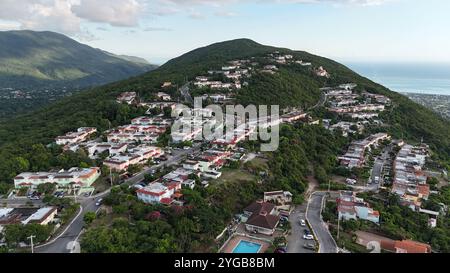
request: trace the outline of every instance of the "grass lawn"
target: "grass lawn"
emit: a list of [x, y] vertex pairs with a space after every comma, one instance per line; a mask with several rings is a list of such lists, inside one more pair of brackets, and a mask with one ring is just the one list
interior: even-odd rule
[[120, 216], [112, 213], [106, 213], [108, 214], [104, 214], [100, 217], [95, 219], [89, 226], [90, 230], [92, 228], [103, 227], [107, 227], [111, 226], [114, 219], [119, 217]]
[[244, 182], [248, 181], [252, 181], [257, 178], [257, 177], [244, 170], [240, 169], [233, 169], [223, 168], [222, 171], [222, 176], [218, 179], [213, 181], [215, 185], [216, 184], [219, 185], [223, 183], [235, 181], [240, 181]]
[[249, 165], [253, 167], [254, 168], [267, 170], [268, 168], [268, 159], [260, 158], [261, 157], [257, 157], [252, 160], [246, 163]]
[[98, 180], [93, 183], [92, 185], [95, 189], [95, 190], [94, 194], [98, 193], [103, 192], [110, 188], [110, 183], [107, 181], [108, 177], [101, 176]]

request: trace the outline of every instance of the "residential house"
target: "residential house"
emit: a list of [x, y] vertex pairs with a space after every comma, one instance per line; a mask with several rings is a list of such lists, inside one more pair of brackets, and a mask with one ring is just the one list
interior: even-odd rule
[[163, 204], [168, 205], [172, 204], [173, 200], [174, 194], [181, 189], [181, 183], [173, 182], [166, 185], [158, 182], [153, 182], [147, 186], [137, 191], [137, 198], [145, 203], [154, 204]]
[[127, 170], [129, 166], [134, 165], [139, 165], [147, 163], [151, 159], [160, 157], [164, 153], [161, 148], [157, 147], [141, 145], [135, 148], [128, 150], [127, 153], [111, 156], [104, 161], [103, 164], [113, 170], [118, 171], [123, 171]]
[[196, 184], [196, 181], [191, 179], [189, 179], [182, 182], [182, 188], [185, 188], [194, 189]]
[[97, 128], [87, 127], [81, 127], [83, 128], [79, 128], [76, 132], [70, 132], [66, 134], [63, 136], [58, 136], [56, 139], [56, 144], [59, 145], [67, 145], [79, 143], [85, 141], [93, 134], [97, 132]]
[[0, 227], [5, 225], [14, 224], [24, 224], [22, 225], [32, 224], [47, 225], [52, 222], [57, 214], [57, 207], [44, 207], [40, 208], [0, 208]]
[[245, 224], [247, 231], [251, 232], [255, 232], [271, 236], [274, 232], [280, 220], [278, 213], [274, 204], [266, 202], [260, 201], [256, 201], [244, 209], [244, 215], [248, 218]]
[[338, 215], [339, 219], [348, 220], [352, 219], [355, 220], [360, 219], [370, 221], [378, 224], [379, 222], [380, 213], [377, 211], [372, 209], [369, 204], [362, 199], [363, 198], [358, 198], [354, 192], [346, 191], [341, 191], [340, 196], [337, 200], [338, 210]]
[[124, 92], [117, 97], [116, 101], [119, 103], [123, 103], [131, 105], [132, 104], [135, 102], [137, 95], [137, 93], [135, 92]]
[[164, 82], [161, 87], [162, 88], [168, 88], [172, 86], [172, 83], [170, 82]]
[[281, 119], [283, 123], [291, 123], [296, 121], [301, 120], [307, 117], [307, 113], [300, 111], [295, 111], [281, 116]]
[[67, 171], [62, 170], [59, 172], [36, 172], [38, 173], [26, 172], [22, 173], [15, 177], [14, 180], [15, 188], [29, 187], [35, 189], [36, 189], [38, 185], [49, 183], [56, 184], [59, 188], [78, 187], [89, 187], [100, 177], [101, 173], [100, 168], [94, 167], [90, 168], [73, 168]]
[[162, 92], [158, 92], [156, 95], [158, 98], [164, 101], [171, 101], [171, 96], [166, 93]]
[[405, 254], [408, 253], [416, 253], [416, 254], [420, 253], [424, 254], [427, 253], [431, 253], [431, 246], [427, 244], [414, 241], [410, 240], [405, 240], [399, 241], [401, 240], [393, 241], [393, 242], [385, 240], [385, 241], [382, 240], [380, 246], [384, 249], [391, 252], [397, 253], [401, 253]]

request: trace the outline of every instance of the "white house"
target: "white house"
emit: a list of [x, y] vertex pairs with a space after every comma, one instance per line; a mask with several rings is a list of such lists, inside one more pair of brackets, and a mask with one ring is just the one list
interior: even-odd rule
[[15, 177], [14, 180], [15, 188], [29, 187], [34, 189], [41, 184], [51, 183], [63, 188], [68, 187], [75, 185], [75, 187], [89, 187], [100, 177], [101, 173], [100, 168], [94, 167], [92, 168], [87, 168], [83, 169], [77, 168], [73, 168], [67, 171], [63, 170], [59, 172], [40, 172], [34, 173], [28, 172], [22, 173]]
[[147, 186], [137, 191], [137, 198], [145, 203], [153, 204], [158, 203], [170, 205], [173, 201], [172, 197], [175, 192], [181, 189], [181, 183], [172, 182], [167, 185], [157, 182], [153, 182]]
[[97, 128], [87, 127], [81, 127], [83, 128], [79, 128], [76, 132], [70, 132], [63, 136], [58, 136], [56, 139], [56, 144], [61, 145], [65, 145], [79, 143], [85, 141], [88, 137], [97, 132]]
[[171, 100], [171, 96], [166, 93], [162, 92], [158, 92], [156, 96], [160, 99], [164, 101], [169, 101]]

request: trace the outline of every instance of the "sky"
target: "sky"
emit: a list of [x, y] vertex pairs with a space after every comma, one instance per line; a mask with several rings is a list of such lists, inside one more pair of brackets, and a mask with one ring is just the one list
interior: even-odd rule
[[221, 41], [239, 38], [249, 38], [264, 44], [306, 51], [345, 62], [450, 62], [450, 35], [446, 35], [450, 26], [450, 1], [446, 0], [0, 0], [0, 30], [14, 30], [23, 29], [56, 31], [67, 35], [83, 43], [115, 53], [143, 57], [153, 63], [159, 64], [199, 47]]

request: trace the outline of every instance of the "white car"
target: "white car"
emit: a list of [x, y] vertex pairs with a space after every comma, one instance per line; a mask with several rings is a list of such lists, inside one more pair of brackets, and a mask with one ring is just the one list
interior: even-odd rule
[[314, 236], [311, 234], [306, 234], [302, 236], [304, 237], [303, 238], [306, 240], [314, 240]]
[[96, 206], [100, 206], [102, 203], [103, 199], [101, 198], [97, 200], [96, 205]]
[[300, 225], [302, 226], [306, 226], [306, 223], [304, 219], [300, 219]]
[[346, 179], [346, 183], [352, 185], [354, 185], [358, 182], [354, 179]]

